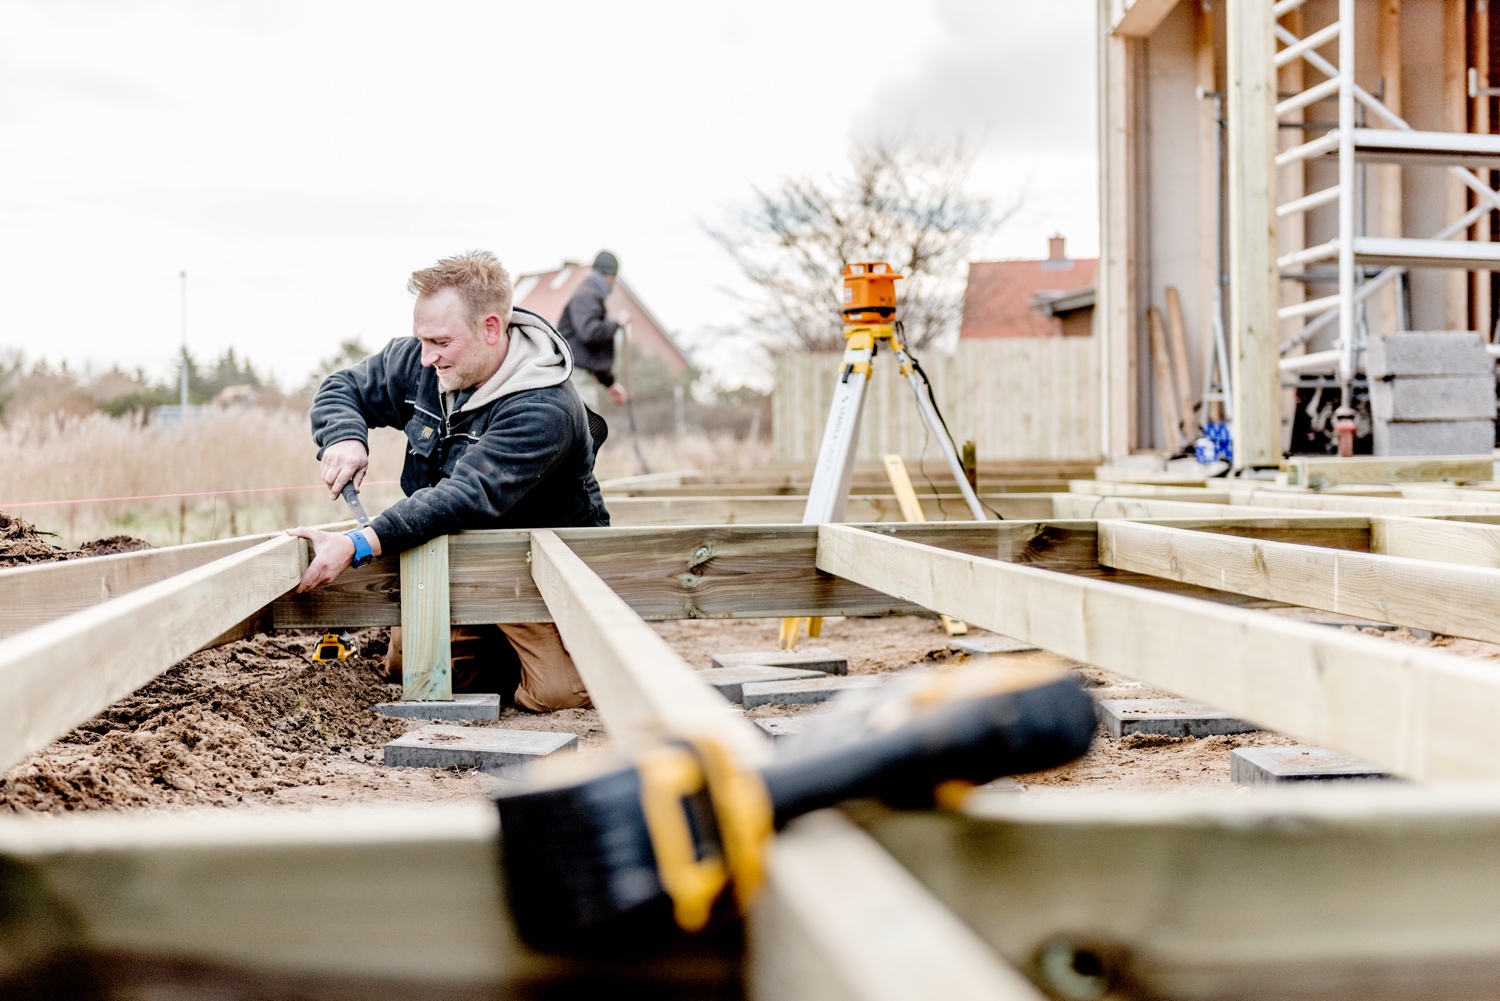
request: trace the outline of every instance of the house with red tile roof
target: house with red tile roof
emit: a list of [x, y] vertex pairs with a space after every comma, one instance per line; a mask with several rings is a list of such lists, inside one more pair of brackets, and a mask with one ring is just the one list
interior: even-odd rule
[[961, 339], [1021, 337], [1088, 336], [1092, 331], [1092, 296], [1098, 259], [1071, 259], [1066, 256], [1063, 237], [1059, 235], [1049, 239], [1049, 257], [1039, 260], [1014, 260], [970, 263], [959, 335]]
[[[654, 315], [621, 278], [617, 277], [612, 293], [606, 300], [606, 308], [612, 315], [625, 310], [631, 317], [631, 334], [635, 347], [641, 354], [659, 359], [673, 377], [691, 368], [691, 360], [676, 344]], [[535, 312], [556, 325], [568, 301], [590, 271], [590, 265], [567, 262], [559, 269], [522, 275], [516, 280], [513, 300], [515, 305]]]

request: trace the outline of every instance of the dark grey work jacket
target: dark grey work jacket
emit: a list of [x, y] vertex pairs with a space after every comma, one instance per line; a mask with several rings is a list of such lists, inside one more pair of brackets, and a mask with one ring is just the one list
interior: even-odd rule
[[567, 343], [577, 366], [590, 372], [606, 387], [611, 386], [615, 381], [612, 369], [614, 358], [614, 336], [620, 325], [608, 317], [605, 302], [611, 290], [607, 282], [592, 270], [566, 305], [556, 327]]
[[561, 338], [541, 316], [516, 308], [510, 329], [512, 353], [522, 348], [535, 354], [555, 349], [562, 357], [532, 367], [530, 383], [560, 379], [554, 384], [508, 392], [489, 384], [455, 394], [446, 410], [435, 372], [420, 365], [421, 344], [414, 336], [394, 339], [379, 353], [326, 378], [316, 395], [311, 412], [313, 436], [321, 451], [338, 440], [355, 439], [367, 443], [368, 427], [403, 427], [408, 441], [401, 485], [406, 496], [372, 520], [385, 552], [399, 553], [437, 536], [467, 529], [602, 526], [610, 523], [593, 470], [596, 447], [586, 409], [567, 377], [573, 367]]

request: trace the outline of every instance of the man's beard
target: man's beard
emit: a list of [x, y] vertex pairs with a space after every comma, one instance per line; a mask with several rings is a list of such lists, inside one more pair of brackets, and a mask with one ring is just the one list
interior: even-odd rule
[[446, 394], [474, 387], [480, 381], [479, 377], [483, 371], [485, 361], [481, 358], [474, 358], [463, 366], [455, 366], [447, 371], [438, 373], [439, 389]]

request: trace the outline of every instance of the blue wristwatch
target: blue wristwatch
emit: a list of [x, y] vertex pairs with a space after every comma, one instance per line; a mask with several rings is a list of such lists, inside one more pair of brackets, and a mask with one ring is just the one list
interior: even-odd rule
[[373, 559], [374, 554], [369, 542], [362, 529], [349, 530], [344, 534], [351, 539], [354, 545], [355, 554], [352, 566], [356, 568], [366, 565]]

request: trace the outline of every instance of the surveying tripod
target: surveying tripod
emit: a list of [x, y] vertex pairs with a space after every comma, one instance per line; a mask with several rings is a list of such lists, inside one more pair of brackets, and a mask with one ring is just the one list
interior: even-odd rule
[[[970, 484], [950, 435], [932, 399], [931, 388], [921, 368], [899, 339], [900, 329], [897, 322], [895, 282], [903, 278], [884, 262], [848, 263], [843, 273], [843, 318], [845, 326], [846, 346], [803, 517], [802, 524], [819, 524], [843, 521], [855, 463], [856, 448], [866, 393], [873, 371], [873, 362], [880, 343], [885, 342], [899, 363], [901, 374], [912, 390], [920, 413], [933, 437], [937, 440], [974, 520], [988, 520]], [[802, 619], [784, 619], [780, 643], [785, 650], [794, 647]], [[808, 621], [808, 635], [817, 636], [821, 621], [815, 618]]]

